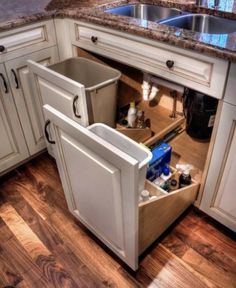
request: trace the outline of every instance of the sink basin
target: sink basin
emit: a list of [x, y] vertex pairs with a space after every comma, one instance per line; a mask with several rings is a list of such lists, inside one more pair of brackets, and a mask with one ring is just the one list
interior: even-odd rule
[[209, 15], [201, 14], [190, 14], [186, 15], [183, 15], [169, 19], [161, 21], [160, 22], [161, 24], [165, 24], [167, 25], [185, 29], [190, 30], [195, 32], [199, 32], [211, 34], [228, 34], [234, 32], [236, 32], [236, 21], [217, 17]]
[[107, 9], [105, 12], [113, 14], [137, 18], [143, 20], [153, 21], [155, 22], [161, 19], [165, 19], [170, 17], [174, 17], [178, 15], [181, 15], [182, 13], [180, 10], [173, 8], [160, 7], [160, 6], [144, 4], [136, 4], [132, 5], [126, 5], [110, 9]]

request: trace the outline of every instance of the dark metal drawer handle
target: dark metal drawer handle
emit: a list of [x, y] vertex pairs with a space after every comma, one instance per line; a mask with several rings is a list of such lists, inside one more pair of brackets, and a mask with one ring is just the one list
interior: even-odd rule
[[5, 89], [5, 90], [6, 95], [9, 91], [7, 84], [7, 83], [3, 74], [1, 72], [0, 74], [1, 79], [2, 77], [4, 87]]
[[4, 52], [5, 51], [5, 47], [2, 45], [0, 45], [0, 53]]
[[51, 122], [49, 121], [51, 120], [47, 120], [45, 123], [44, 132], [45, 132], [45, 136], [47, 140], [50, 144], [56, 144], [56, 142], [52, 140], [50, 140], [49, 134], [47, 129]]
[[14, 77], [16, 85], [16, 89], [19, 89], [19, 84], [16, 72], [15, 73], [14, 69], [11, 69], [11, 71]]
[[169, 69], [173, 68], [174, 64], [174, 61], [172, 60], [168, 60], [166, 61], [166, 65]]
[[80, 117], [82, 116], [77, 114], [76, 105], [77, 100], [78, 102], [79, 97], [80, 96], [76, 95], [73, 100], [73, 109], [74, 115], [78, 118], [82, 118]]
[[97, 43], [98, 39], [99, 38], [95, 36], [91, 36], [91, 40], [95, 45]]

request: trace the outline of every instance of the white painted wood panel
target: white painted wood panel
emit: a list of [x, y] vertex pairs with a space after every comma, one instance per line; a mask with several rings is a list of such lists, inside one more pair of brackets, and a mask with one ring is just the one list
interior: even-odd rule
[[3, 32], [0, 33], [0, 45], [3, 45], [5, 47], [5, 51], [0, 54], [0, 62], [8, 61], [8, 60], [16, 58], [33, 52], [39, 50], [50, 47], [56, 45], [56, 38], [55, 33], [54, 24], [53, 20], [47, 20], [49, 21], [44, 21], [14, 29]]
[[232, 130], [233, 135], [231, 141], [232, 139], [228, 153], [225, 166], [224, 169], [219, 187], [214, 203], [214, 207], [216, 207], [236, 222], [236, 189], [235, 191], [236, 185], [236, 177], [235, 179], [236, 171], [236, 135], [235, 124], [236, 124], [234, 121], [233, 132]]
[[[19, 162], [27, 158], [29, 154], [24, 137], [18, 117], [13, 98], [10, 89], [6, 94], [4, 84], [1, 77], [0, 82], [0, 133], [1, 137], [0, 146], [0, 174], [15, 165]], [[9, 89], [9, 84], [4, 67], [0, 64], [0, 71], [5, 79], [6, 83]]]
[[236, 105], [236, 63], [231, 63], [228, 77], [228, 81], [227, 82], [225, 94], [224, 101], [230, 104]]
[[[205, 56], [201, 54], [184, 49], [177, 48], [175, 47], [126, 33], [118, 32], [114, 30], [104, 28], [71, 20], [67, 20], [69, 23], [72, 42], [74, 45], [119, 61], [146, 71], [161, 77], [194, 89], [212, 96], [219, 99], [223, 97], [224, 86], [226, 79], [228, 66], [228, 62], [223, 60], [211, 57]], [[167, 60], [175, 61], [172, 69], [167, 68], [166, 63]], [[93, 43], [91, 39], [92, 36], [97, 37], [97, 42]]]
[[[39, 105], [36, 98], [37, 96], [31, 84], [32, 82], [30, 78], [28, 65], [27, 64], [27, 60], [31, 59], [39, 63], [44, 66], [55, 63], [58, 59], [57, 50], [55, 46], [51, 48], [45, 49], [34, 53], [11, 60], [5, 63], [7, 72], [11, 85], [11, 87], [21, 123], [24, 129], [24, 133], [31, 156], [32, 155], [40, 151], [46, 147], [44, 139], [44, 135], [42, 127], [40, 120], [40, 111], [43, 107], [38, 107]], [[17, 89], [15, 77], [12, 71], [15, 71], [18, 80], [19, 86]]]
[[[83, 85], [48, 68], [33, 61], [28, 61], [30, 69], [33, 75], [36, 85], [37, 92], [41, 105], [48, 104], [64, 114], [69, 117], [73, 119], [80, 124], [84, 126], [88, 126], [89, 122], [87, 109], [85, 89]], [[76, 115], [74, 109], [73, 107], [76, 107]], [[75, 116], [77, 115], [80, 117]]]
[[236, 205], [235, 196], [236, 178], [235, 176], [236, 160], [236, 107], [227, 103], [223, 103], [219, 125], [214, 146], [211, 160], [204, 188], [203, 196], [200, 207], [201, 209], [214, 218], [234, 231], [236, 231]]
[[[105, 140], [48, 105], [44, 105], [46, 119], [49, 119], [54, 128], [56, 145], [55, 146], [55, 153], [58, 167], [64, 190], [68, 205], [71, 212], [115, 253], [134, 270], [138, 268], [138, 197], [139, 161]], [[120, 134], [109, 127], [106, 128], [114, 133]]]

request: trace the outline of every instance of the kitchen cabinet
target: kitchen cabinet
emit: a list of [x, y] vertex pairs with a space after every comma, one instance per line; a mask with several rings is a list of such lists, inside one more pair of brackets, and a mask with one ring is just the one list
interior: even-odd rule
[[[30, 78], [27, 62], [28, 58], [45, 65], [52, 64], [58, 60], [58, 53], [56, 45], [56, 39], [53, 20], [49, 20], [0, 33], [0, 44], [1, 48], [0, 57], [1, 69], [3, 70], [1, 79], [2, 81], [2, 94], [5, 99], [7, 95], [10, 100], [12, 98], [12, 105], [14, 102], [16, 112], [13, 113], [13, 108], [6, 109], [6, 100], [2, 101], [2, 114], [4, 118], [1, 128], [2, 134], [6, 135], [5, 140], [1, 142], [2, 147], [1, 151], [3, 154], [0, 160], [0, 166], [2, 166], [0, 173], [19, 163], [27, 157], [34, 155], [46, 147], [42, 128], [44, 121], [42, 118], [42, 110], [35, 95], [33, 85], [33, 79]], [[11, 156], [7, 157], [11, 150]], [[15, 138], [15, 134], [20, 136]], [[5, 88], [7, 85], [7, 94]], [[18, 140], [21, 145], [17, 144]], [[19, 135], [23, 134], [23, 138]]]
[[1, 48], [0, 57], [0, 63], [2, 63], [19, 57], [25, 55], [51, 47], [56, 45], [56, 38], [53, 20], [48, 20], [46, 21], [38, 22], [33, 24], [27, 25], [19, 28], [13, 29], [6, 31], [0, 33], [0, 44]]
[[223, 60], [207, 56], [158, 42], [133, 35], [93, 25], [72, 20], [66, 20], [70, 32], [72, 45], [76, 46], [118, 61], [169, 80], [219, 99], [223, 98], [224, 88], [224, 84], [226, 80], [228, 66], [228, 62]]
[[24, 133], [29, 150], [31, 156], [32, 155], [40, 151], [46, 147], [44, 139], [44, 135], [41, 123], [40, 117], [41, 109], [38, 103], [33, 90], [29, 73], [29, 69], [27, 64], [27, 60], [30, 59], [35, 61], [45, 66], [55, 63], [58, 60], [56, 47], [52, 47], [35, 52], [6, 62], [5, 64], [14, 99], [17, 107], [18, 113], [21, 123], [23, 127]]
[[236, 106], [223, 102], [219, 125], [210, 164], [204, 189], [203, 197], [202, 199], [200, 208], [214, 218], [234, 231], [236, 231], [236, 205], [235, 196], [236, 178], [235, 179], [236, 164]]
[[29, 157], [29, 153], [24, 136], [13, 98], [10, 88], [6, 72], [3, 65], [0, 64], [0, 122], [0, 133], [1, 137], [0, 146], [0, 173], [6, 170], [15, 165], [19, 162], [24, 160]]
[[[151, 159], [149, 150], [141, 146], [132, 140], [113, 129], [103, 124], [94, 124], [85, 128], [49, 105], [44, 105], [44, 113], [47, 120], [45, 129], [50, 128], [53, 132], [48, 140], [54, 145], [55, 156], [68, 206], [71, 213], [78, 219], [127, 264], [135, 271], [138, 267], [138, 256], [159, 237], [169, 225], [195, 200], [199, 185], [193, 181], [190, 186], [168, 193], [155, 186], [150, 182], [145, 180], [147, 162]], [[145, 187], [154, 198], [139, 204], [139, 194]]]

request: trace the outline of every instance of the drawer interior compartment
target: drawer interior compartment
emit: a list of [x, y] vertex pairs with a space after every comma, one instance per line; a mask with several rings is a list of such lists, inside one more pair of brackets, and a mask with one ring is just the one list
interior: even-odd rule
[[174, 191], [175, 192], [167, 193], [161, 189], [150, 182], [146, 180], [145, 189], [148, 190], [151, 196], [157, 196], [157, 197], [148, 201], [139, 204], [139, 255], [143, 253], [147, 247], [151, 245], [183, 212], [195, 201], [199, 187], [199, 184], [193, 180], [191, 185], [185, 187]]

